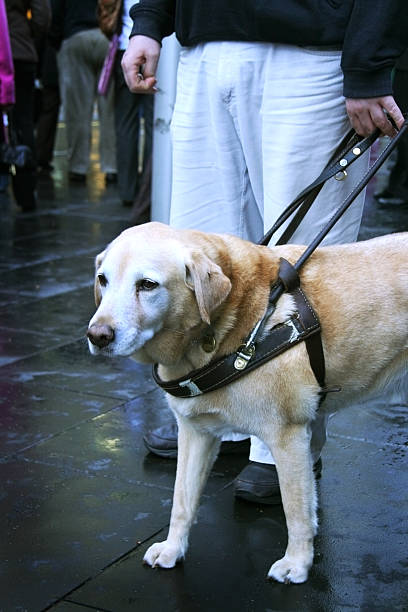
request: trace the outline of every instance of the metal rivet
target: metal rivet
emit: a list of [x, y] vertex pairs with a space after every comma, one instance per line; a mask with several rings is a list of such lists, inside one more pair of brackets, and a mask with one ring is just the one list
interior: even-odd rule
[[339, 181], [345, 180], [347, 176], [347, 172], [344, 170], [337, 173], [334, 178]]
[[358, 147], [355, 147], [353, 150], [353, 154], [357, 156], [360, 155], [361, 151], [362, 150]]
[[341, 159], [339, 163], [341, 167], [345, 167], [348, 163], [348, 161], [347, 160], [343, 158], [344, 159]]

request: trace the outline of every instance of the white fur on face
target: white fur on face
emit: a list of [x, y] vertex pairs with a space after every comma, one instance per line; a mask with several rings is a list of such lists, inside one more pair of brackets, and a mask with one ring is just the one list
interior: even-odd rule
[[[115, 331], [115, 338], [107, 347], [99, 348], [89, 342], [89, 349], [92, 354], [105, 354], [111, 356], [129, 356], [140, 350], [162, 327], [170, 306], [170, 295], [166, 284], [168, 276], [169, 259], [164, 257], [161, 261], [157, 261], [157, 252], [155, 257], [149, 257], [148, 246], [142, 250], [135, 248], [129, 248], [128, 244], [117, 242], [108, 249], [97, 271], [97, 275], [103, 275], [106, 280], [106, 286], [100, 286], [101, 301], [97, 310], [89, 324], [109, 325]], [[157, 283], [157, 287], [147, 290], [139, 285], [144, 278]]]

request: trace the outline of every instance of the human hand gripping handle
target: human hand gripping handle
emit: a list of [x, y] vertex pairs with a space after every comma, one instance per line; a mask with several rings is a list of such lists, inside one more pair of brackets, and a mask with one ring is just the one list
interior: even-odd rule
[[131, 92], [136, 93], [144, 93], [149, 94], [154, 93], [158, 90], [155, 86], [157, 81], [155, 76], [161, 48], [160, 43], [149, 37], [141, 35], [136, 35], [130, 39], [128, 47], [123, 56], [121, 64], [126, 82]]
[[383, 134], [392, 137], [394, 136], [396, 132], [387, 115], [393, 120], [399, 130], [404, 123], [404, 118], [400, 109], [391, 95], [386, 96], [362, 99], [358, 99], [346, 98], [346, 108], [352, 126], [358, 134], [364, 137], [369, 136], [378, 127]]

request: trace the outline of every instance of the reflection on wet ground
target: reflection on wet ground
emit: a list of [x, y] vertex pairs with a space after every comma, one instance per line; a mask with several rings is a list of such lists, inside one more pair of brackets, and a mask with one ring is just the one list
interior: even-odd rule
[[[248, 459], [244, 456], [221, 457], [214, 467], [200, 508], [198, 524], [193, 527], [187, 560], [173, 571], [154, 571], [141, 565], [142, 556], [151, 540], [164, 537], [170, 513], [175, 463], [146, 454], [142, 440], [143, 432], [171, 418], [160, 391], [154, 385], [149, 368], [124, 359], [114, 362], [90, 357], [83, 335], [93, 309], [92, 278], [94, 256], [127, 225], [129, 212], [122, 207], [113, 184], [106, 187], [95, 155], [86, 185], [70, 185], [66, 179], [66, 160], [59, 146], [52, 175], [39, 181], [39, 211], [29, 215], [20, 215], [8, 195], [0, 195], [2, 222], [0, 226], [0, 497], [1, 511], [0, 610], [5, 612], [29, 610], [125, 612], [129, 610], [184, 612], [232, 611], [269, 611], [408, 610], [407, 522], [406, 401], [395, 389], [367, 403], [347, 408], [331, 420], [329, 438], [323, 454], [323, 476], [319, 482], [320, 532], [316, 540], [316, 560], [307, 584], [289, 587], [265, 581], [267, 569], [283, 552], [286, 542], [284, 515], [280, 507], [263, 507], [234, 501], [231, 484]], [[408, 229], [408, 208], [378, 208], [370, 187], [361, 238]]]

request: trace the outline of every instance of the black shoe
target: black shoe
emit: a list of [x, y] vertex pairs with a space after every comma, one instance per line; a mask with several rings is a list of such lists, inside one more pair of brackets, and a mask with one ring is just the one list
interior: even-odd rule
[[50, 173], [54, 170], [54, 166], [51, 164], [47, 162], [46, 162], [42, 164], [40, 163], [37, 168], [37, 172], [41, 175], [41, 174], [46, 175]]
[[112, 184], [117, 183], [117, 173], [106, 173], [105, 176], [105, 183], [108, 184]]
[[68, 174], [68, 178], [70, 182], [83, 183], [87, 182], [86, 181], [86, 174], [79, 173], [71, 171]]
[[16, 203], [22, 210], [25, 213], [33, 212], [36, 208], [37, 204], [37, 200], [34, 185], [36, 181], [33, 174], [24, 174], [19, 176], [12, 176], [12, 180], [13, 192]]
[[388, 198], [393, 197], [393, 194], [386, 188], [381, 191], [377, 192], [374, 193], [374, 197], [375, 199], [384, 198]]
[[[161, 457], [172, 459], [176, 459], [178, 447], [177, 444], [177, 435], [178, 431], [176, 423], [172, 423], [147, 433], [143, 438], [146, 448], [152, 453]], [[241, 441], [226, 441], [221, 443], [220, 454], [230, 454], [249, 453], [250, 443], [248, 438]]]
[[388, 189], [384, 189], [383, 191], [375, 193], [374, 196], [377, 201], [381, 205], [402, 205], [408, 203], [408, 197], [397, 196]]
[[[235, 480], [234, 484], [235, 492], [235, 497], [241, 499], [254, 503], [270, 505], [277, 505], [282, 503], [280, 491], [278, 475], [275, 465], [256, 462], [251, 461], [241, 472]], [[314, 474], [316, 479], [320, 478], [322, 469], [322, 462], [320, 457], [313, 467]]]
[[377, 200], [378, 204], [382, 205], [383, 206], [396, 206], [405, 205], [408, 203], [408, 199], [406, 199], [398, 197], [392, 196], [394, 197], [387, 197], [389, 198], [382, 197], [378, 197]]

